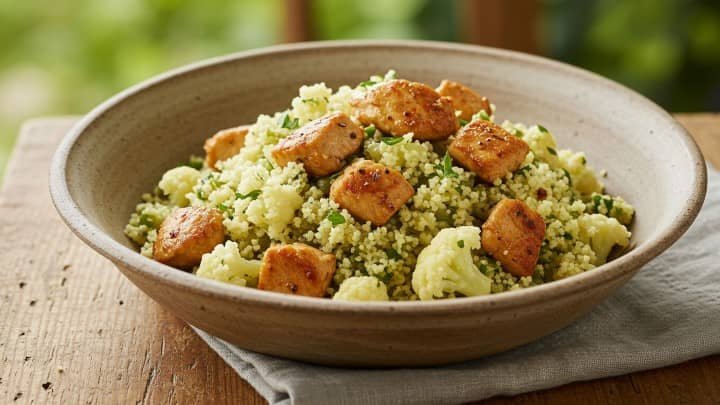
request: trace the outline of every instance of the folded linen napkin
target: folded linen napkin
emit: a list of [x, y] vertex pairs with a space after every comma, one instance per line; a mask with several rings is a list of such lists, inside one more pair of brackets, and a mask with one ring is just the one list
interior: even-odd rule
[[512, 395], [557, 386], [575, 381], [594, 379], [661, 367], [720, 352], [720, 172], [710, 169], [708, 194], [701, 213], [687, 234], [670, 249], [650, 263], [629, 282], [585, 317], [564, 329], [530, 344], [504, 353], [474, 361], [434, 368], [372, 370], [323, 367], [271, 357], [241, 349], [197, 329], [197, 333], [233, 368], [272, 404], [341, 404], [454, 403], [481, 399], [497, 395]]

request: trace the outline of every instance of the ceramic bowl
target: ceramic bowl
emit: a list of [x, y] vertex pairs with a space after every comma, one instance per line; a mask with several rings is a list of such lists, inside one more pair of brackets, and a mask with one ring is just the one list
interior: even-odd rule
[[[255, 50], [201, 62], [163, 74], [124, 91], [90, 112], [67, 134], [52, 162], [50, 185], [55, 206], [69, 227], [86, 243], [113, 262], [124, 275], [149, 296], [187, 322], [240, 347], [281, 357], [329, 365], [356, 366], [401, 366], [434, 365], [472, 359], [516, 347], [556, 331], [582, 316], [630, 279], [646, 263], [674, 243], [690, 225], [701, 207], [706, 187], [705, 163], [693, 140], [670, 115], [644, 97], [616, 83], [580, 69], [535, 56], [483, 47], [416, 41], [355, 41], [299, 44]], [[342, 84], [354, 84], [392, 68], [405, 78], [436, 86], [442, 78], [457, 80], [488, 96], [497, 107], [497, 118], [544, 125], [554, 133], [560, 146], [586, 152], [591, 166], [608, 170], [607, 189], [626, 198], [638, 211], [632, 229], [635, 249], [614, 261], [574, 277], [528, 289], [487, 296], [427, 302], [353, 303], [271, 293], [198, 278], [141, 256], [122, 231], [142, 192], [152, 189], [164, 171], [186, 160], [190, 154], [201, 154], [204, 139], [220, 129], [254, 121], [258, 114], [286, 109], [300, 85], [323, 82], [334, 88]]]

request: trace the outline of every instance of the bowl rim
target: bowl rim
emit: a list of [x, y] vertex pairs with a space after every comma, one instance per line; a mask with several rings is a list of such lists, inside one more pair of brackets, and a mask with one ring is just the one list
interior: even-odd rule
[[[367, 315], [386, 315], [396, 313], [406, 316], [446, 315], [485, 311], [490, 308], [508, 310], [575, 294], [597, 284], [610, 282], [633, 273], [668, 248], [684, 234], [699, 213], [706, 193], [707, 177], [705, 161], [695, 141], [671, 115], [650, 100], [625, 86], [583, 69], [543, 57], [512, 51], [480, 46], [433, 41], [405, 40], [344, 40], [278, 45], [235, 53], [200, 61], [167, 71], [137, 84], [115, 95], [92, 110], [73, 126], [60, 143], [51, 161], [49, 177], [49, 185], [52, 201], [63, 221], [85, 243], [120, 267], [140, 273], [156, 282], [171, 284], [173, 288], [191, 290], [194, 294], [217, 297], [227, 301], [302, 311]], [[681, 210], [676, 213], [670, 225], [658, 235], [613, 261], [568, 278], [530, 288], [489, 295], [457, 299], [422, 301], [349, 302], [289, 295], [236, 286], [198, 277], [147, 258], [111, 238], [90, 221], [72, 198], [67, 183], [67, 163], [74, 146], [93, 122], [127, 99], [151, 89], [154, 85], [238, 60], [274, 55], [285, 55], [338, 48], [413, 49], [417, 51], [440, 51], [488, 56], [551, 69], [608, 87], [629, 97], [632, 101], [641, 103], [667, 119], [671, 126], [666, 130], [680, 137], [694, 165], [691, 192]]]

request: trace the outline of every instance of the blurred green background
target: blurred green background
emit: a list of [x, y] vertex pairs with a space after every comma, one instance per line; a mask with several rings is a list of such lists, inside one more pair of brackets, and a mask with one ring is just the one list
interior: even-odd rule
[[[43, 115], [81, 114], [123, 88], [170, 68], [200, 59], [281, 42], [287, 37], [286, 1], [277, 0], [260, 1], [240, 0], [0, 0], [0, 168], [2, 172], [21, 122], [30, 117]], [[720, 111], [720, 0], [577, 0], [547, 0], [536, 2], [537, 51], [541, 54], [587, 68], [621, 82], [643, 93], [671, 111]], [[464, 17], [461, 1], [403, 0], [366, 0], [362, 1], [319, 0], [310, 2], [313, 39], [367, 38], [416, 38], [464, 42], [461, 26]], [[520, 29], [528, 22], [521, 17], [506, 16], [503, 23], [511, 30]], [[481, 15], [484, 2], [479, 0], [474, 5]]]

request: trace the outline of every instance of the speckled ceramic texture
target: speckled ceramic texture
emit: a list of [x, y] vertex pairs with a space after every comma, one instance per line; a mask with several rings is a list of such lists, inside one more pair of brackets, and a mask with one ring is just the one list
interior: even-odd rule
[[[172, 71], [128, 89], [93, 110], [67, 135], [52, 161], [50, 185], [55, 206], [70, 228], [86, 243], [116, 264], [119, 270], [148, 295], [187, 322], [243, 348], [288, 358], [332, 365], [359, 366], [397, 366], [432, 365], [472, 359], [521, 345], [560, 329], [585, 314], [633, 276], [647, 262], [677, 241], [697, 215], [706, 192], [705, 161], [687, 132], [663, 110], [641, 96], [617, 84], [580, 69], [538, 57], [488, 48], [428, 42], [381, 41], [312, 43], [263, 49], [210, 60]], [[460, 81], [489, 97], [498, 108], [497, 118], [542, 124], [553, 132], [562, 147], [585, 151], [592, 166], [610, 172], [605, 181], [609, 192], [623, 196], [636, 207], [637, 215], [632, 228], [635, 249], [610, 263], [577, 276], [533, 288], [490, 296], [428, 302], [352, 303], [277, 294], [204, 280], [141, 256], [122, 231], [142, 192], [152, 189], [164, 171], [200, 152], [204, 139], [220, 129], [254, 121], [257, 115], [285, 109], [302, 84], [322, 82], [335, 88], [341, 84], [354, 83], [394, 67], [401, 77], [436, 85], [444, 78]]]

